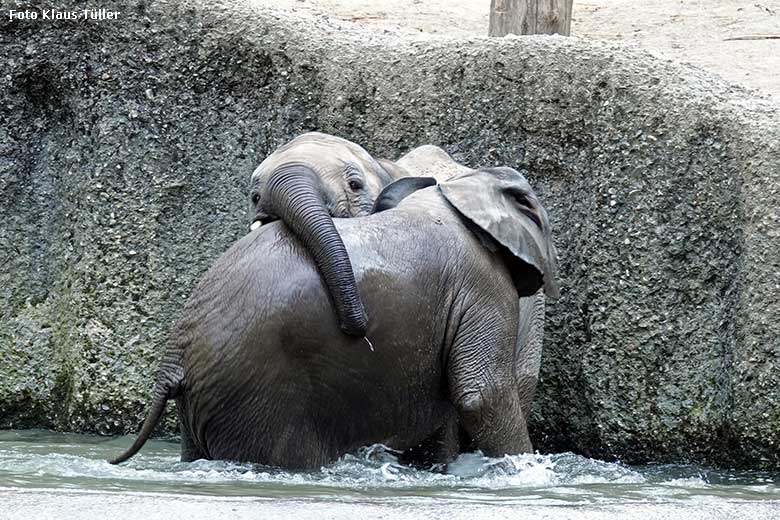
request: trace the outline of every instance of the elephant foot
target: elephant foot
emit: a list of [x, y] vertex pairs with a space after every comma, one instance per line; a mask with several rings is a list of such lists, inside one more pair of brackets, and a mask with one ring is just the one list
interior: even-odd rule
[[428, 470], [442, 469], [444, 465], [454, 460], [459, 451], [459, 429], [456, 416], [453, 409], [452, 416], [432, 435], [419, 444], [403, 452], [399, 458], [400, 463], [419, 469]]

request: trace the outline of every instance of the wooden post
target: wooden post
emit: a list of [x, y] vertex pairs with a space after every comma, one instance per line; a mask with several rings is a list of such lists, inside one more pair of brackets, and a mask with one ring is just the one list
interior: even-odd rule
[[504, 36], [508, 34], [557, 34], [569, 36], [571, 23], [573, 0], [491, 0], [491, 6], [489, 28], [489, 36]]

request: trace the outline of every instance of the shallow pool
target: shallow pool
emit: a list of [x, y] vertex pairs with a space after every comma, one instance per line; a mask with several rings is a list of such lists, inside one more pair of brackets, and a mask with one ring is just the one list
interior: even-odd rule
[[489, 459], [476, 454], [463, 455], [441, 472], [420, 471], [399, 465], [393, 453], [381, 446], [366, 448], [314, 473], [291, 473], [253, 465], [210, 461], [178, 462], [178, 443], [159, 440], [148, 442], [140, 454], [121, 466], [113, 466], [104, 461], [130, 445], [131, 437], [111, 438], [40, 431], [0, 431], [0, 519], [59, 518], [142, 518], [253, 518], [281, 515], [287, 518], [364, 518], [368, 517], [423, 518], [624, 518], [636, 515], [641, 518], [780, 518], [780, 476], [767, 473], [720, 471], [689, 465], [632, 466], [595, 460], [568, 453], [549, 455], [520, 455]]

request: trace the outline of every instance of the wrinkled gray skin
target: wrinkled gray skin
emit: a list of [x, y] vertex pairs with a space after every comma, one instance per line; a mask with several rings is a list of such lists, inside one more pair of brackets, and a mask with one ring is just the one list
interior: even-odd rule
[[276, 150], [260, 164], [252, 175], [251, 182], [252, 228], [279, 219], [286, 223], [310, 252], [326, 283], [343, 331], [349, 335], [366, 336], [368, 317], [355, 281], [349, 257], [331, 219], [367, 215], [381, 190], [394, 179], [410, 176], [430, 176], [440, 181], [470, 170], [456, 163], [440, 148], [430, 145], [424, 145], [410, 152], [397, 163], [382, 159], [376, 160], [359, 145], [339, 137], [317, 132], [311, 132], [299, 136]]
[[[540, 290], [536, 295], [519, 299], [519, 318], [518, 341], [523, 343], [518, 345], [517, 374], [517, 382], [525, 419], [529, 417], [531, 406], [538, 382], [541, 365], [542, 347], [544, 332], [545, 304], [545, 294]], [[459, 175], [464, 175], [475, 171], [455, 161], [450, 155], [440, 147], [432, 145], [422, 145], [412, 150], [391, 164], [399, 177], [414, 176], [434, 177], [440, 183]]]
[[267, 184], [274, 171], [285, 165], [294, 164], [304, 165], [315, 171], [319, 181], [326, 209], [331, 216], [339, 218], [364, 216], [369, 214], [376, 199], [383, 188], [397, 178], [397, 170], [387, 170], [383, 165], [393, 164], [388, 161], [376, 160], [365, 150], [356, 143], [333, 135], [317, 132], [310, 132], [301, 135], [276, 149], [256, 168], [251, 177], [251, 194], [253, 209], [253, 220], [262, 219], [262, 209], [268, 205], [268, 201], [262, 200], [261, 196], [267, 188]]
[[[268, 180], [284, 167], [293, 164], [305, 165], [315, 176], [309, 176], [297, 170], [287, 178], [298, 177], [317, 184], [317, 198], [308, 205], [321, 205], [331, 217], [356, 217], [368, 214], [372, 204], [382, 202], [375, 199], [390, 180], [409, 177], [432, 177], [439, 182], [444, 182], [455, 176], [476, 171], [454, 161], [442, 148], [432, 145], [422, 145], [412, 150], [394, 162], [383, 159], [374, 160], [363, 148], [353, 142], [327, 134], [313, 132], [299, 136], [276, 150], [253, 172], [251, 197], [254, 222], [258, 224], [274, 220], [268, 213], [273, 202], [278, 207], [281, 203], [268, 193]], [[544, 327], [545, 295], [541, 292], [533, 296], [520, 299], [519, 328], [518, 339], [525, 343], [518, 346], [522, 356], [518, 362], [518, 387], [525, 418], [529, 414], [540, 371]], [[340, 308], [337, 302], [336, 314], [341, 316], [342, 330], [355, 335], [366, 335], [367, 320], [347, 252], [340, 245], [318, 248], [331, 258], [338, 257], [348, 274], [328, 284], [328, 275], [324, 276], [332, 294], [347, 293], [352, 304]], [[306, 221], [298, 236], [311, 236], [303, 241], [307, 248], [314, 249], [313, 255], [318, 266], [323, 264], [317, 260], [317, 246], [323, 241]], [[293, 230], [301, 229], [293, 223], [303, 220], [283, 211], [277, 211]], [[360, 319], [361, 326], [350, 325], [349, 315], [365, 317]], [[300, 216], [309, 217], [305, 212]]]
[[336, 224], [354, 264], [356, 280], [372, 319], [369, 331], [377, 350], [367, 350], [360, 339], [342, 334], [322, 282], [309, 257], [285, 226], [270, 223], [242, 238], [217, 261], [193, 291], [181, 320], [175, 327], [155, 385], [153, 406], [133, 447], [112, 462], [122, 462], [137, 452], [156, 426], [168, 399], [175, 398], [182, 432], [182, 461], [200, 458], [248, 461], [291, 469], [314, 469], [364, 445], [380, 442], [403, 452], [410, 462], [447, 462], [462, 448], [479, 448], [490, 457], [532, 450], [517, 387], [518, 367], [518, 295], [532, 295], [544, 284], [553, 288], [555, 267], [547, 215], [523, 177], [512, 169], [499, 168], [471, 173], [416, 192], [399, 202], [417, 179], [402, 179], [387, 188], [380, 212], [365, 218], [337, 220]]
[[339, 137], [317, 132], [311, 132], [299, 136], [276, 150], [260, 164], [252, 175], [251, 182], [252, 228], [281, 218], [310, 252], [322, 274], [334, 304], [343, 331], [350, 335], [365, 336], [368, 320], [354, 277], [349, 257], [332, 221], [332, 217], [341, 218], [368, 215], [380, 191], [392, 181], [407, 176], [431, 176], [440, 181], [470, 170], [456, 163], [440, 148], [430, 145], [424, 145], [412, 151], [396, 163], [382, 159], [376, 160], [357, 144]]
[[264, 160], [252, 174], [250, 195], [253, 227], [278, 219], [282, 220], [303, 243], [314, 259], [329, 290], [343, 331], [349, 335], [365, 336], [368, 319], [357, 288], [349, 259], [343, 243], [332, 221], [332, 217], [352, 217], [368, 215], [380, 191], [393, 180], [400, 170], [395, 170], [391, 162], [384, 162], [386, 169], [360, 146], [350, 141], [324, 133], [312, 132], [301, 135], [276, 150]]

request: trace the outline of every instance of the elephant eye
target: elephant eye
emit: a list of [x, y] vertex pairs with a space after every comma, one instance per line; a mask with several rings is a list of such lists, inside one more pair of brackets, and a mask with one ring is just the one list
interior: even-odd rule
[[518, 205], [529, 208], [532, 206], [526, 195], [522, 190], [516, 189], [506, 189], [504, 192], [506, 196], [512, 200]]
[[253, 193], [251, 197], [251, 200], [252, 204], [257, 205], [260, 199], [260, 195], [257, 193]]
[[539, 228], [543, 227], [540, 217], [535, 210], [534, 205], [529, 198], [526, 193], [521, 190], [514, 189], [506, 190], [506, 195], [515, 202], [515, 204], [519, 207], [520, 211], [533, 221]]
[[363, 184], [358, 180], [356, 179], [352, 179], [348, 181], [349, 188], [353, 191], [357, 191], [363, 188]]

